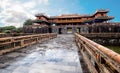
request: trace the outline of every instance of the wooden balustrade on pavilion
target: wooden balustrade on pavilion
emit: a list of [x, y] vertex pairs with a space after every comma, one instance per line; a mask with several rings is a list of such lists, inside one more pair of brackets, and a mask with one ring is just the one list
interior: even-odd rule
[[53, 20], [51, 21], [50, 19], [50, 22], [63, 23], [74, 23], [81, 22], [81, 23], [86, 20], [80, 19], [74, 19], [72, 20]]
[[92, 41], [77, 33], [75, 33], [75, 39], [79, 49], [79, 51], [82, 55], [85, 62], [86, 62], [87, 66], [91, 73], [120, 73], [120, 55], [109, 49], [103, 46]]
[[14, 51], [14, 50], [22, 48], [36, 43], [45, 41], [53, 38], [57, 37], [57, 34], [51, 33], [48, 33], [44, 34], [40, 34], [28, 35], [24, 36], [10, 37], [0, 38], [0, 55], [1, 55], [8, 52]]

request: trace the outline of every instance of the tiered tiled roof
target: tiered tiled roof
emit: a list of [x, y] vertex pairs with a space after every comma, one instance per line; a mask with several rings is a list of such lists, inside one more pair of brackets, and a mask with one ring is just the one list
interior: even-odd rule
[[[38, 17], [42, 17], [40, 16], [44, 17], [49, 20], [49, 19], [52, 20], [52, 19], [55, 21], [52, 22], [61, 23], [67, 22], [65, 23], [72, 21], [70, 22], [75, 22], [76, 19], [76, 23], [77, 22], [79, 21], [80, 22], [84, 22], [82, 23], [87, 22], [100, 21], [104, 21], [113, 19], [114, 17], [107, 16], [106, 12], [107, 14], [109, 11], [110, 10], [106, 10], [100, 9], [101, 10], [97, 10], [94, 14], [87, 14], [83, 15], [75, 14], [63, 14], [59, 16], [51, 16], [49, 17], [47, 16], [42, 13], [43, 14], [37, 14], [34, 16]], [[82, 18], [87, 18], [85, 19], [80, 19]], [[72, 18], [70, 21], [69, 18]], [[56, 21], [57, 18], [58, 20]], [[68, 21], [67, 19], [68, 17]], [[55, 19], [56, 20], [54, 20], [54, 19]], [[61, 20], [59, 20], [59, 19], [60, 19]], [[65, 20], [64, 21], [64, 19], [65, 19]], [[41, 22], [41, 21], [40, 20], [40, 22]], [[42, 20], [42, 22], [43, 22], [43, 21]], [[48, 22], [49, 22], [49, 21], [48, 20]], [[74, 19], [74, 18], [75, 18], [75, 19]]]
[[108, 10], [101, 9], [99, 10], [95, 10], [97, 11], [93, 14], [83, 14], [85, 15], [81, 14], [83, 15], [75, 14], [63, 14], [59, 16], [51, 16], [49, 17], [44, 14], [46, 13], [39, 13], [35, 15], [36, 17], [43, 16], [47, 18], [52, 18], [50, 19], [55, 18], [72, 18], [81, 17], [79, 18], [86, 17], [91, 17], [95, 15], [97, 13], [104, 13], [102, 12], [106, 13], [110, 11]]
[[106, 13], [110, 11], [108, 10], [99, 9], [101, 10], [97, 10], [94, 14], [81, 14], [83, 15], [76, 14], [63, 14], [59, 16], [52, 16], [49, 18], [72, 18], [81, 17], [79, 18], [86, 17], [91, 17], [95, 15], [97, 13]]

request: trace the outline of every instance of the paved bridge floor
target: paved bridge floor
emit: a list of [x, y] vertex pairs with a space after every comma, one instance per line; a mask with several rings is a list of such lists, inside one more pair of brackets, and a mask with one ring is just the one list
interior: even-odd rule
[[14, 51], [15, 52], [8, 53], [4, 55], [0, 56], [0, 73], [82, 73], [81, 65], [79, 59], [78, 53], [77, 51], [77, 47], [74, 40], [73, 35], [58, 35], [58, 37], [54, 39], [41, 43], [34, 45], [18, 50]]

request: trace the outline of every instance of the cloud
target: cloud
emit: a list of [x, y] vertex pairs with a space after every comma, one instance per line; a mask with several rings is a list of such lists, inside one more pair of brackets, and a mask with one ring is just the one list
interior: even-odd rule
[[48, 4], [50, 2], [47, 0], [32, 0], [35, 1], [40, 4]]
[[55, 7], [54, 9], [53, 5], [54, 7], [53, 3], [48, 2], [51, 0], [0, 0], [0, 26], [7, 26], [12, 25], [18, 27], [22, 27], [24, 22], [26, 19], [31, 19], [29, 18], [34, 19], [35, 19], [35, 16], [33, 16], [37, 13], [45, 13], [49, 16], [58, 15], [65, 13], [66, 14], [70, 12], [65, 8], [61, 7]]
[[36, 5], [39, 4], [43, 4], [47, 5], [48, 4], [48, 0], [29, 0], [26, 2], [19, 0], [0, 0], [0, 23], [1, 23], [5, 26], [13, 25], [14, 26], [18, 27], [22, 26], [22, 25], [25, 20], [30, 18], [32, 19], [36, 18], [34, 16], [34, 14], [39, 11], [36, 9]]

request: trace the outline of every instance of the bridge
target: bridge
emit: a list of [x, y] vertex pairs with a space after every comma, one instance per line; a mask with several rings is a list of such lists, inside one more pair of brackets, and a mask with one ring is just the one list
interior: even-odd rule
[[68, 73], [66, 72], [73, 73], [120, 73], [120, 55], [105, 47], [97, 43], [96, 43], [89, 39], [83, 36], [82, 35], [82, 34], [75, 33], [75, 35], [69, 35], [71, 34], [65, 35], [58, 35], [54, 33], [47, 33], [45, 34], [33, 34], [17, 36], [12, 36], [1, 34], [3, 35], [0, 39], [0, 73]]

